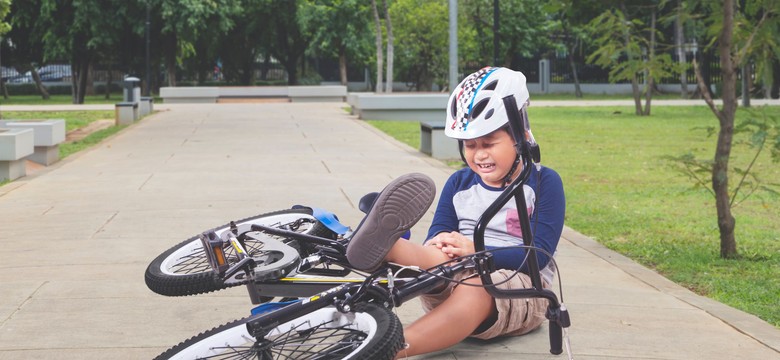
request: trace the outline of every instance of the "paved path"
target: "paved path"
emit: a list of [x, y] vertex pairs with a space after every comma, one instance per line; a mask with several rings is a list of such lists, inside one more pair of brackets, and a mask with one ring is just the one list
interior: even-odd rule
[[[0, 359], [149, 359], [182, 340], [214, 326], [249, 314], [250, 305], [244, 289], [237, 288], [195, 297], [167, 298], [148, 291], [142, 277], [150, 260], [169, 247], [201, 231], [227, 221], [298, 204], [326, 207], [337, 213], [344, 223], [357, 224], [361, 216], [355, 205], [362, 194], [381, 189], [390, 179], [407, 172], [426, 172], [441, 188], [451, 169], [390, 138], [344, 112], [345, 103], [269, 104], [171, 105], [92, 148], [0, 189]], [[567, 228], [557, 256], [564, 283], [564, 299], [572, 315], [571, 340], [576, 359], [776, 359], [780, 357], [780, 330], [751, 316], [694, 294]], [[549, 355], [546, 327], [529, 335], [489, 342], [469, 341], [423, 359], [563, 359]], [[399, 316], [408, 323], [421, 314], [417, 303], [411, 302], [398, 309]], [[433, 212], [428, 213], [413, 232], [413, 239], [421, 240]]]

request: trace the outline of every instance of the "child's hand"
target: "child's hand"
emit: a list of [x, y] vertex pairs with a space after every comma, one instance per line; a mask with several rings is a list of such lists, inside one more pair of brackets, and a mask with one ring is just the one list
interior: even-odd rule
[[459, 233], [460, 232], [451, 232], [449, 233], [440, 233], [428, 241], [427, 241], [426, 245], [435, 246], [451, 258], [469, 255], [474, 253], [474, 246], [472, 241]]

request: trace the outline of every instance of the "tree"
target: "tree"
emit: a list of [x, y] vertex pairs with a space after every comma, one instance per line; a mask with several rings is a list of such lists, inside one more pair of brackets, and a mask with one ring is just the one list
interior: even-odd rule
[[780, 10], [780, 3], [771, 0], [761, 1], [758, 7], [762, 16], [755, 26], [749, 26], [753, 31], [741, 31], [747, 26], [738, 15], [737, 6], [734, 0], [725, 0], [722, 5], [709, 1], [701, 1], [702, 6], [711, 14], [706, 19], [712, 44], [716, 44], [720, 62], [722, 82], [721, 87], [722, 108], [717, 107], [713, 99], [713, 95], [705, 84], [697, 63], [694, 63], [698, 86], [707, 104], [720, 123], [715, 152], [711, 169], [712, 190], [716, 201], [717, 220], [720, 236], [720, 257], [725, 258], [734, 258], [738, 255], [734, 233], [736, 221], [732, 213], [733, 202], [729, 190], [729, 164], [735, 127], [735, 118], [737, 107], [737, 70], [749, 56], [755, 40], [762, 27], [767, 25], [767, 19], [776, 18]]
[[[258, 60], [262, 57], [270, 60], [270, 54], [268, 50], [270, 38], [265, 20], [270, 14], [266, 13], [264, 0], [241, 0], [239, 6], [242, 10], [232, 16], [235, 26], [222, 36], [215, 39], [217, 47], [216, 52], [222, 62], [222, 73], [226, 81], [230, 83], [237, 83], [243, 85], [252, 85], [256, 82], [255, 67]], [[212, 68], [218, 60], [212, 56]]]
[[10, 29], [4, 36], [8, 39], [3, 42], [3, 49], [5, 56], [5, 62], [12, 65], [19, 73], [35, 72], [33, 77], [36, 87], [43, 99], [49, 99], [49, 93], [40, 81], [40, 78], [35, 70], [37, 65], [42, 64], [44, 59], [42, 38], [41, 33], [41, 27], [36, 20], [38, 18], [41, 6], [40, 0], [32, 0], [23, 2], [15, 2], [11, 4], [10, 15]]
[[394, 74], [394, 38], [392, 28], [392, 23], [388, 6], [388, 0], [382, 0], [385, 16], [385, 22], [387, 34], [387, 57], [386, 80], [387, 78], [386, 87], [386, 92], [390, 93], [393, 92]]
[[321, 55], [336, 56], [339, 60], [339, 67], [340, 81], [342, 85], [347, 85], [347, 65], [349, 57], [362, 58], [367, 51], [369, 41], [367, 37], [369, 25], [368, 18], [368, 7], [360, 0], [306, 0], [307, 6], [301, 7], [299, 19], [302, 29], [311, 39], [312, 49]]
[[[5, 21], [5, 17], [7, 16], [10, 11], [11, 5], [11, 0], [0, 0], [0, 52], [2, 48], [2, 40], [5, 35], [11, 28], [9, 23]], [[8, 95], [7, 89], [5, 86], [5, 80], [0, 73], [0, 87], [2, 87], [3, 96], [7, 99]]]
[[[545, 10], [545, 2], [529, 0], [503, 0], [498, 2], [501, 19], [498, 30], [500, 35], [499, 52], [499, 63], [493, 65], [518, 68], [517, 59], [528, 58], [552, 49], [550, 45], [549, 36], [555, 24]], [[493, 43], [487, 39], [493, 39], [493, 0], [465, 0], [461, 6], [469, 19], [468, 26], [474, 27], [479, 45], [475, 61], [483, 65], [493, 63]]]
[[[610, 69], [610, 82], [627, 80], [631, 81], [633, 98], [635, 103], [635, 114], [640, 115], [650, 115], [652, 95], [655, 79], [667, 77], [680, 71], [667, 52], [660, 53], [657, 48], [658, 44], [657, 38], [662, 35], [657, 31], [656, 25], [658, 21], [657, 10], [658, 4], [651, 0], [649, 4], [641, 4], [636, 7], [636, 17], [632, 17], [624, 1], [619, 1], [616, 8], [610, 8], [588, 23], [589, 32], [592, 36], [597, 49], [587, 58], [588, 62]], [[645, 77], [644, 89], [640, 91], [639, 86], [640, 74]], [[649, 26], [639, 17], [649, 17]], [[645, 96], [645, 105], [643, 110], [642, 99], [643, 92]]]
[[106, 1], [92, 0], [85, 0], [77, 2], [66, 2], [54, 0], [41, 0], [39, 17], [36, 22], [43, 44], [44, 60], [67, 60], [71, 65], [73, 97], [73, 103], [81, 104], [91, 85], [89, 77], [94, 64], [107, 54], [117, 53], [122, 46], [121, 41], [126, 34], [125, 29], [130, 27], [126, 20], [140, 11], [135, 3], [117, 0]]
[[268, 52], [282, 64], [288, 75], [288, 84], [296, 86], [299, 82], [299, 67], [310, 42], [301, 28], [301, 23], [298, 17], [300, 6], [306, 4], [300, 1], [286, 0], [264, 0], [263, 13], [257, 16], [265, 16], [265, 31], [260, 35], [260, 39], [265, 45]]
[[[203, 36], [204, 29], [222, 35], [232, 28], [233, 24], [232, 16], [241, 10], [238, 2], [230, 0], [150, 0], [161, 15], [163, 26], [161, 30], [161, 41], [163, 45], [166, 72], [169, 86], [176, 86], [176, 70], [183, 60], [196, 54], [194, 45], [198, 38]], [[203, 26], [209, 24], [208, 28]]]
[[447, 84], [448, 24], [448, 14], [446, 1], [440, 0], [432, 1], [416, 0], [397, 0], [389, 7], [390, 15], [396, 25], [398, 65], [399, 72], [406, 75], [405, 78], [412, 83], [414, 88], [420, 91], [431, 91], [434, 84]]
[[585, 27], [588, 19], [595, 17], [596, 15], [591, 16], [585, 15], [597, 8], [591, 1], [557, 0], [550, 0], [544, 10], [552, 14], [553, 24], [553, 28], [552, 37], [557, 40], [557, 47], [565, 51], [567, 60], [572, 73], [575, 90], [575, 96], [579, 98], [583, 96], [580, 85], [577, 66], [578, 62], [574, 59], [577, 51], [588, 38]]
[[377, 6], [376, 4], [376, 0], [371, 0], [375, 26], [375, 36], [376, 58], [377, 69], [376, 74], [376, 83], [375, 90], [377, 93], [381, 93], [383, 89], [382, 85], [383, 79], [382, 71], [384, 66], [383, 61], [383, 51], [382, 28]]

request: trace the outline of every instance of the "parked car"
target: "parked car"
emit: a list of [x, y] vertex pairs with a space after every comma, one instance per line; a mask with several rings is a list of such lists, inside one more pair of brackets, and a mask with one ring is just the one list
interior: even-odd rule
[[14, 68], [6, 67], [0, 67], [0, 73], [2, 77], [2, 78], [5, 82], [9, 82], [10, 79], [17, 77], [20, 75]]
[[[37, 71], [42, 82], [57, 82], [70, 81], [71, 76], [71, 70], [70, 65], [64, 64], [53, 64], [51, 65], [46, 65], [37, 69]], [[24, 74], [20, 74], [12, 69], [16, 75], [10, 76], [6, 79], [6, 83], [15, 84], [32, 83], [33, 81], [31, 72], [29, 71]], [[3, 73], [5, 79], [5, 70]]]
[[69, 81], [71, 77], [71, 69], [70, 65], [64, 64], [50, 64], [37, 69], [42, 81], [47, 82], [54, 82]]

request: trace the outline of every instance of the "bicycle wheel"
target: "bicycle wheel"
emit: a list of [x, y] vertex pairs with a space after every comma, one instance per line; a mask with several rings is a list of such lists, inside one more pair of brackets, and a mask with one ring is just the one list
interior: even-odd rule
[[359, 310], [343, 314], [332, 307], [323, 308], [274, 327], [263, 339], [256, 339], [248, 332], [246, 324], [250, 318], [235, 321], [213, 329], [183, 342], [160, 355], [155, 359], [260, 359], [264, 360], [289, 359], [392, 359], [403, 346], [403, 334], [401, 322], [390, 310], [374, 304], [365, 303], [358, 306]]
[[[148, 287], [156, 293], [168, 296], [184, 296], [210, 292], [242, 284], [249, 280], [226, 282], [220, 279], [216, 272], [211, 268], [198, 235], [196, 235], [171, 248], [155, 258], [146, 269], [145, 280]], [[257, 224], [276, 227], [307, 234], [334, 239], [336, 235], [312, 216], [312, 210], [308, 208], [296, 208], [283, 210], [259, 215], [234, 222], [240, 234], [250, 231], [251, 224]], [[268, 263], [277, 260], [272, 254], [264, 253], [262, 241], [258, 241], [247, 237], [245, 244], [248, 255]], [[229, 246], [225, 248], [227, 261], [234, 264], [238, 259], [234, 249]], [[230, 224], [211, 229], [218, 235], [230, 230]], [[298, 248], [294, 241], [291, 246]], [[275, 237], [283, 241], [282, 237]]]

